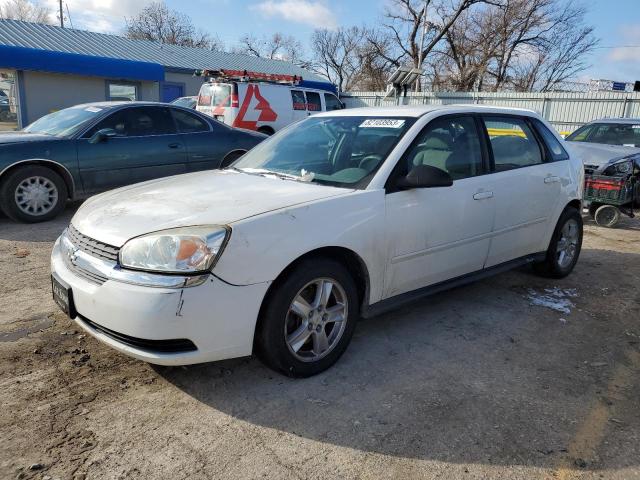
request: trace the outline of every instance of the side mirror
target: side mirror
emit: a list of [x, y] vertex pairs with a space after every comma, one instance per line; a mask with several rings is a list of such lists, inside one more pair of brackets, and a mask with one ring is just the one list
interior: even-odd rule
[[413, 167], [406, 177], [398, 179], [396, 186], [401, 189], [427, 188], [442, 187], [447, 187], [453, 185], [453, 180], [449, 174], [445, 171], [435, 167], [427, 165], [418, 165]]
[[105, 141], [109, 138], [116, 137], [118, 133], [113, 129], [109, 128], [105, 128], [97, 131], [89, 140], [89, 143], [96, 144]]

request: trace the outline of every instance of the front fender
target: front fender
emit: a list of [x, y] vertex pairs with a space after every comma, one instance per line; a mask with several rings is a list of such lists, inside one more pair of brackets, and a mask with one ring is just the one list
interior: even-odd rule
[[242, 220], [231, 225], [232, 231], [230, 239], [213, 271], [220, 279], [235, 285], [247, 285], [275, 280], [286, 267], [306, 253], [325, 247], [341, 247], [353, 251], [362, 259], [369, 273], [370, 281], [369, 302], [373, 303], [381, 298], [387, 253], [384, 247], [384, 190], [362, 190], [349, 194], [278, 210]]

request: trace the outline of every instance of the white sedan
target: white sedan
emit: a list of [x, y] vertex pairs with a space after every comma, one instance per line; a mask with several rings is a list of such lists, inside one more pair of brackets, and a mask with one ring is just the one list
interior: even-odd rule
[[444, 107], [410, 107], [354, 109], [319, 114], [290, 126], [253, 149], [226, 170], [194, 173], [151, 181], [101, 194], [85, 201], [55, 244], [51, 260], [54, 300], [87, 332], [121, 352], [152, 363], [168, 365], [192, 364], [248, 355], [255, 351], [268, 365], [291, 376], [311, 376], [331, 366], [347, 348], [359, 318], [371, 316], [408, 301], [529, 262], [542, 274], [559, 277], [569, 274], [578, 260], [582, 241], [581, 201], [583, 180], [582, 162], [568, 154], [559, 135], [532, 111], [462, 105]]

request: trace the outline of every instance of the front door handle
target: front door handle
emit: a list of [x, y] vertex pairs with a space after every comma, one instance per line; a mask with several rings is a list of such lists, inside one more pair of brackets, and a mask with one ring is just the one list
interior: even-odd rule
[[544, 183], [550, 184], [553, 183], [556, 183], [560, 181], [560, 179], [558, 176], [554, 176], [550, 175], [546, 177], [545, 176]]
[[172, 149], [176, 149], [181, 147], [181, 144], [179, 143], [172, 143], [167, 146]]
[[481, 200], [491, 198], [493, 197], [493, 192], [491, 191], [486, 191], [482, 192], [479, 192], [473, 195], [473, 199], [476, 200]]

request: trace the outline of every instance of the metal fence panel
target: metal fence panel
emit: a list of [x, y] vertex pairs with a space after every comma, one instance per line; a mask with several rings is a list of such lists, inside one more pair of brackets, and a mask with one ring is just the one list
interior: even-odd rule
[[611, 117], [640, 118], [640, 93], [626, 92], [595, 92], [573, 93], [553, 92], [537, 93], [497, 92], [409, 92], [405, 98], [396, 99], [392, 97], [385, 98], [385, 92], [346, 92], [341, 97], [347, 107], [390, 106], [401, 104], [415, 105], [475, 104], [523, 108], [534, 110], [546, 119], [561, 133], [568, 134], [587, 122], [600, 118]]

